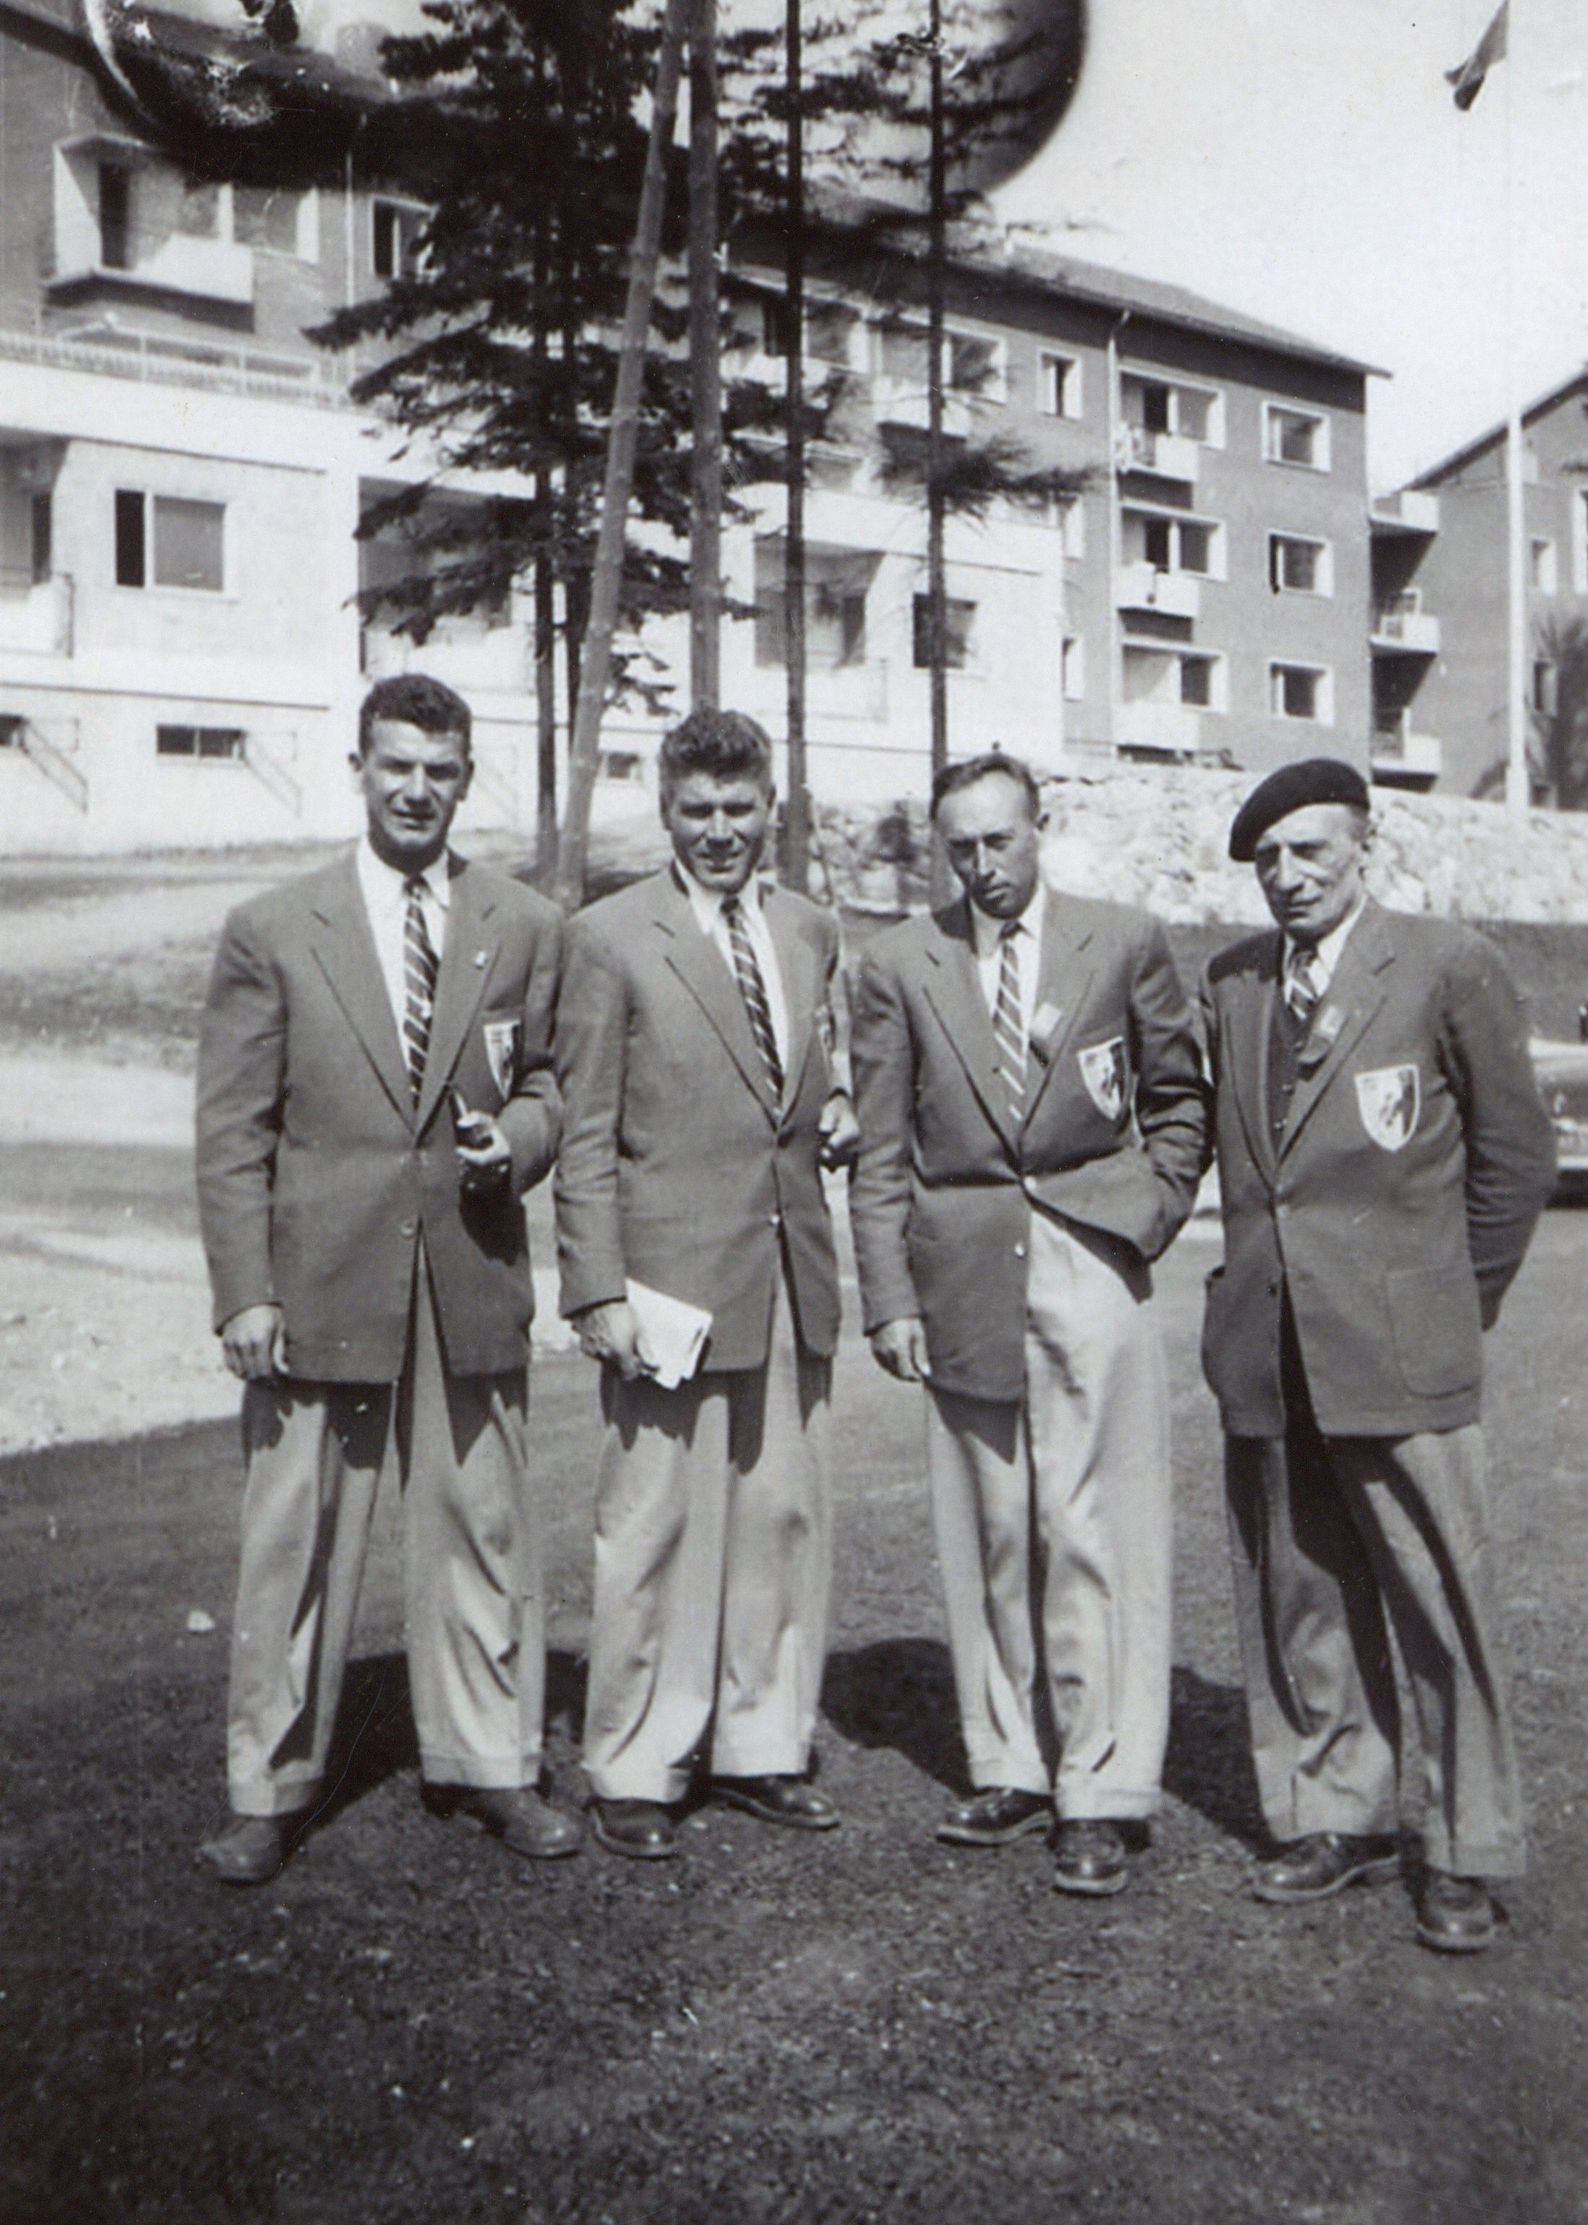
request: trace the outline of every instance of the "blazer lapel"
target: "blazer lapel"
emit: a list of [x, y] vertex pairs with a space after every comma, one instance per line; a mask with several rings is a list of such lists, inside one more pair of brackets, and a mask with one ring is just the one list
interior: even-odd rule
[[1277, 933], [1267, 939], [1257, 968], [1241, 976], [1232, 991], [1230, 1022], [1231, 1086], [1252, 1159], [1271, 1183], [1275, 1171], [1276, 1156], [1269, 1111], [1268, 1079], [1271, 1041], [1278, 990], [1280, 938]]
[[413, 1120], [412, 1092], [391, 1004], [357, 877], [352, 850], [346, 859], [327, 874], [312, 903], [311, 939], [315, 957], [382, 1085], [405, 1120]]
[[1047, 895], [1035, 1006], [1032, 1016], [1033, 1031], [1042, 1033], [1044, 1048], [1033, 1083], [1029, 1073], [1024, 1122], [1028, 1125], [1059, 1064], [1061, 1052], [1071, 1036], [1090, 985], [1092, 966], [1087, 954], [1092, 938], [1091, 927], [1083, 925], [1072, 932], [1073, 912], [1068, 915], [1062, 898], [1050, 890]]
[[776, 1121], [779, 1110], [772, 1100], [766, 1072], [753, 1035], [741, 992], [721, 953], [700, 927], [688, 898], [669, 871], [660, 876], [654, 922], [668, 940], [667, 961], [720, 1038], [728, 1054], [771, 1121]]
[[968, 900], [962, 900], [934, 918], [936, 932], [925, 945], [926, 993], [988, 1116], [1012, 1150], [1018, 1137], [1010, 1107], [996, 1072], [997, 1050], [993, 1027], [977, 971]]
[[1370, 904], [1348, 938], [1331, 985], [1314, 1016], [1301, 1059], [1287, 1123], [1279, 1147], [1281, 1158], [1291, 1149], [1302, 1127], [1383, 1001], [1387, 985], [1383, 978], [1395, 955], [1382, 911]]
[[457, 1062], [458, 1056], [494, 969], [499, 950], [491, 923], [496, 906], [488, 886], [461, 861], [454, 863], [448, 890], [448, 915], [438, 975], [432, 1025], [416, 1119], [421, 1131], [429, 1120]]
[[787, 1018], [788, 1044], [783, 1102], [784, 1111], [796, 1102], [814, 1033], [817, 997], [816, 958], [805, 939], [797, 932], [779, 891], [774, 888], [765, 892], [764, 912], [779, 968]]

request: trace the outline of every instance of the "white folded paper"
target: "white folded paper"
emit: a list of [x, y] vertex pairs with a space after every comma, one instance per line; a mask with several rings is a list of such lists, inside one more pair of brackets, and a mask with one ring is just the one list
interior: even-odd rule
[[675, 1388], [695, 1373], [714, 1320], [711, 1312], [631, 1279], [626, 1282], [626, 1297], [636, 1319], [641, 1349], [650, 1366], [650, 1378], [663, 1388]]

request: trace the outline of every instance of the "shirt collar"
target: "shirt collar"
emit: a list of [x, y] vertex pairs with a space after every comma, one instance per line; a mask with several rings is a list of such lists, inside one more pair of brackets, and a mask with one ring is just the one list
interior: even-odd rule
[[1046, 904], [1045, 887], [1039, 880], [1026, 907], [1013, 923], [984, 913], [967, 898], [975, 951], [979, 959], [988, 958], [998, 948], [1011, 925], [1030, 935], [1040, 947], [1042, 937]]
[[[675, 858], [673, 868], [675, 880], [685, 895], [700, 926], [708, 935], [714, 931], [726, 898], [725, 893], [706, 888]], [[759, 914], [763, 908], [760, 886], [756, 874], [752, 873], [744, 888], [738, 892], [741, 911], [745, 914]]]
[[367, 833], [359, 838], [355, 854], [356, 870], [367, 904], [394, 908], [400, 903], [409, 879], [418, 878], [427, 896], [445, 912], [448, 906], [450, 890], [450, 863], [445, 849], [419, 876], [410, 876], [391, 866], [376, 854]]
[[[1364, 911], [1367, 899], [1364, 893], [1344, 919], [1319, 939], [1312, 951], [1326, 982], [1331, 981], [1340, 961], [1347, 939]], [[1286, 971], [1298, 946], [1294, 938], [1287, 933], [1284, 938], [1283, 964]]]

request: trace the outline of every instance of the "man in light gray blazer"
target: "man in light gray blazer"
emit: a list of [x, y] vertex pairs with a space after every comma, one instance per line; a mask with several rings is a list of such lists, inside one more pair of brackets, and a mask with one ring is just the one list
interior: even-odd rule
[[[660, 754], [661, 812], [675, 851], [669, 869], [582, 912], [571, 925], [556, 1040], [566, 1125], [556, 1184], [563, 1304], [587, 1353], [600, 1361], [605, 1437], [597, 1484], [594, 1599], [584, 1757], [600, 1844], [634, 1859], [668, 1858], [699, 1753], [716, 1796], [773, 1824], [831, 1829], [839, 1813], [807, 1778], [824, 1655], [831, 1547], [827, 1408], [839, 1313], [835, 1252], [820, 1172], [853, 1152], [854, 1117], [835, 1075], [832, 997], [839, 942], [831, 914], [756, 877], [774, 813], [771, 743], [749, 718], [698, 710], [668, 736]], [[702, 1356], [683, 1380], [658, 1380], [656, 1300], [682, 1302], [710, 1319]]]
[[544, 1636], [539, 1524], [525, 1448], [527, 1328], [534, 1301], [520, 1195], [549, 1171], [560, 1124], [549, 1046], [563, 928], [555, 908], [510, 880], [451, 855], [446, 837], [472, 776], [469, 707], [440, 682], [411, 674], [378, 683], [364, 702], [352, 772], [366, 812], [365, 836], [334, 864], [243, 905], [228, 920], [213, 970], [199, 1044], [197, 1166], [200, 1218], [225, 1361], [243, 1382], [247, 1476], [229, 1702], [230, 1823], [200, 1851], [210, 1872], [234, 1886], [268, 1882], [321, 1794], [378, 1479], [389, 1468], [404, 1488], [405, 1602], [410, 1682], [427, 1803], [438, 1812], [463, 1814], [522, 1856], [573, 1853], [579, 1827], [540, 1797]]

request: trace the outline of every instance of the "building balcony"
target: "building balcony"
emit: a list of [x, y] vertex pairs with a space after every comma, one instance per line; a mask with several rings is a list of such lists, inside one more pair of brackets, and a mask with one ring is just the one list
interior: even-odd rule
[[[878, 423], [900, 425], [921, 431], [927, 430], [929, 408], [926, 387], [918, 380], [879, 375], [870, 382], [872, 405]], [[943, 431], [950, 437], [964, 439], [969, 435], [972, 424], [972, 396], [949, 388], [943, 394]]]
[[1121, 428], [1120, 451], [1121, 472], [1147, 474], [1185, 484], [1196, 484], [1199, 468], [1199, 447], [1196, 441], [1186, 436], [1157, 431], [1141, 425], [1127, 423]]
[[1138, 752], [1177, 757], [1194, 756], [1200, 744], [1200, 713], [1179, 703], [1145, 700], [1121, 702], [1118, 712], [1116, 747], [1120, 752]]
[[0, 650], [17, 655], [64, 656], [72, 653], [73, 583], [69, 575], [57, 574], [36, 582], [29, 572], [0, 567]]
[[1438, 532], [1440, 519], [1439, 500], [1436, 494], [1407, 488], [1394, 495], [1374, 501], [1370, 507], [1370, 528], [1375, 535], [1388, 536], [1403, 534], [1431, 536]]
[[254, 296], [254, 255], [251, 247], [234, 241], [173, 234], [127, 267], [117, 267], [90, 256], [61, 255], [50, 283], [52, 293], [86, 288], [153, 291], [235, 306], [251, 306]]
[[1425, 789], [1432, 786], [1442, 771], [1442, 741], [1437, 737], [1414, 731], [1411, 724], [1411, 709], [1375, 713], [1371, 750], [1371, 773], [1377, 785]]
[[1119, 609], [1150, 611], [1165, 616], [1193, 620], [1200, 616], [1200, 583], [1196, 575], [1161, 570], [1145, 560], [1123, 565], [1118, 576], [1116, 598]]
[[1391, 598], [1389, 602], [1374, 611], [1371, 628], [1371, 645], [1377, 651], [1398, 654], [1427, 656], [1437, 654], [1440, 646], [1440, 624], [1438, 618], [1422, 610], [1417, 592], [1411, 591]]

